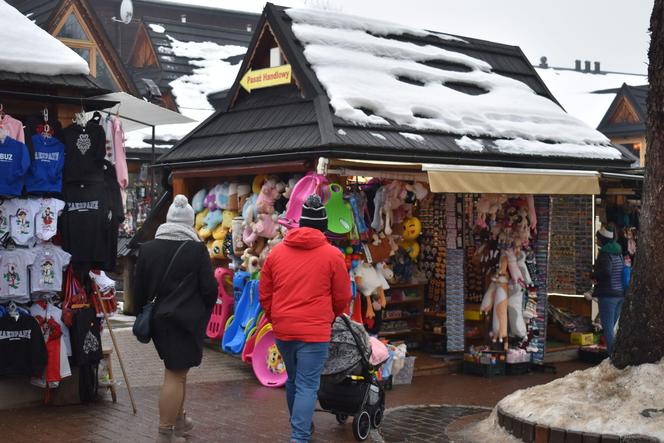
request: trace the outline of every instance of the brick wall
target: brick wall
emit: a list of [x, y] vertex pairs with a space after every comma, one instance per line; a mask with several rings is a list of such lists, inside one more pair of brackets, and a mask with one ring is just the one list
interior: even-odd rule
[[551, 230], [548, 281], [548, 291], [570, 294], [581, 294], [590, 288], [590, 273], [592, 269], [592, 196], [560, 196], [552, 197], [551, 214]]

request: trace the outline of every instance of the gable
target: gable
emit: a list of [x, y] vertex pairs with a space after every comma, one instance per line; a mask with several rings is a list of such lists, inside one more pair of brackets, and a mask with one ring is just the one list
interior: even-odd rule
[[609, 123], [614, 124], [637, 124], [642, 122], [635, 109], [629, 102], [625, 96], [621, 97], [619, 102], [612, 114], [609, 118]]

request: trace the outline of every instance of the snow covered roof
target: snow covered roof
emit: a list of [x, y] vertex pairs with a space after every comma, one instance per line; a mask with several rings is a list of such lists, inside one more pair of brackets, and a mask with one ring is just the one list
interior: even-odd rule
[[606, 73], [599, 73], [576, 71], [569, 69], [543, 68], [537, 67], [536, 71], [559, 102], [569, 114], [581, 120], [592, 128], [597, 128], [604, 115], [615, 97], [616, 93], [597, 93], [596, 91], [611, 89], [618, 89], [625, 83], [629, 85], [641, 85], [647, 82], [647, 76], [634, 74]]
[[85, 60], [54, 37], [38, 26], [16, 9], [4, 1], [0, 0], [0, 39], [3, 43], [0, 47], [0, 71], [22, 74], [31, 74], [52, 76], [63, 75], [89, 75], [89, 67]]
[[[370, 158], [413, 160], [425, 156], [433, 162], [496, 162], [516, 164], [532, 163], [573, 167], [625, 164], [635, 160], [625, 150], [612, 146], [604, 135], [563, 111], [518, 47], [427, 31], [316, 9], [289, 9], [267, 4], [257, 30], [267, 22], [292, 68], [299, 95], [289, 94], [283, 87], [244, 93], [236, 82], [228, 95], [233, 98], [226, 109], [212, 117], [161, 159], [164, 163], [206, 158], [242, 158], [290, 152], [337, 155], [341, 153]], [[246, 57], [239, 72], [264, 67]], [[275, 118], [274, 102], [281, 105], [279, 118]], [[255, 37], [252, 48], [266, 44]]]
[[[233, 83], [237, 74], [242, 56], [246, 53], [251, 34], [247, 32], [167, 20], [163, 20], [146, 17], [145, 21], [151, 41], [157, 55], [161, 69], [154, 72], [159, 76], [153, 80], [162, 88], [171, 89], [180, 113], [195, 120], [195, 123], [188, 124], [159, 126], [156, 130], [156, 137], [160, 142], [160, 146], [167, 146], [182, 138], [213, 113], [214, 109], [207, 99], [207, 95], [229, 88]], [[152, 145], [143, 141], [151, 137], [151, 130], [138, 130], [127, 134], [127, 146], [134, 148], [148, 148]]]

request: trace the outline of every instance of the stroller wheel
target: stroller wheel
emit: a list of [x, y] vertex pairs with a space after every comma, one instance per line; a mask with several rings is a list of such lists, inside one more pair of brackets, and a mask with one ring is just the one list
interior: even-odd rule
[[378, 428], [381, 424], [383, 419], [383, 416], [384, 412], [382, 407], [379, 407], [374, 410], [371, 422], [373, 422], [371, 424], [374, 428]]
[[365, 410], [363, 410], [355, 416], [353, 420], [353, 432], [354, 436], [357, 441], [364, 441], [368, 438], [371, 427], [371, 419], [369, 413]]
[[335, 414], [336, 420], [338, 423], [339, 424], [345, 424], [348, 418], [348, 415], [344, 414]]

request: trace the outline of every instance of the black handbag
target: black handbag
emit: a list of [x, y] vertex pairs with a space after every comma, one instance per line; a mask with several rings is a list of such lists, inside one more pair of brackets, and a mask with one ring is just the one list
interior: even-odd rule
[[167, 277], [177, 256], [187, 242], [185, 240], [179, 247], [171, 259], [160, 284], [157, 288], [152, 298], [141, 310], [137, 316], [132, 329], [133, 334], [134, 334], [139, 342], [146, 344], [150, 342], [152, 336], [151, 329], [151, 324], [153, 316], [154, 307], [157, 295], [161, 289], [163, 284]]

